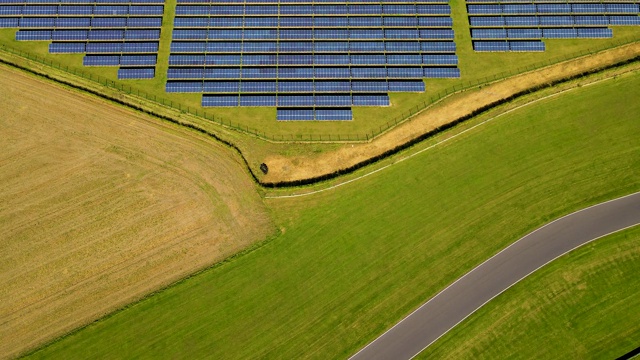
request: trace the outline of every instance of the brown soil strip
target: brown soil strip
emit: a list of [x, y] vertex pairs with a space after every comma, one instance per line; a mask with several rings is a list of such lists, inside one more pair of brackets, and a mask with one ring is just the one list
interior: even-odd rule
[[0, 357], [12, 357], [94, 320], [151, 292], [212, 264], [268, 236], [274, 229], [267, 212], [242, 162], [231, 150], [208, 138], [121, 107], [66, 89], [3, 66], [0, 70], [0, 108], [4, 110], [0, 120], [0, 240]]
[[636, 57], [640, 54], [640, 43], [634, 43], [617, 48], [550, 66], [539, 70], [523, 74], [485, 86], [481, 90], [458, 94], [450, 98], [445, 104], [427, 109], [410, 120], [368, 143], [348, 145], [333, 152], [329, 152], [314, 156], [290, 156], [274, 155], [268, 156], [265, 160], [269, 167], [269, 173], [260, 180], [267, 183], [290, 182], [320, 177], [344, 169], [350, 168], [414, 140], [435, 129], [470, 114], [479, 109], [524, 91], [601, 68]]

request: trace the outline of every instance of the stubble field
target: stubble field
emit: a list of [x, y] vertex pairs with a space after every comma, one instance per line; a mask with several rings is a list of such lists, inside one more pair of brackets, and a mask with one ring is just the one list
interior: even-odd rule
[[254, 185], [236, 155], [219, 144], [187, 131], [48, 83], [2, 66], [0, 70], [0, 128], [0, 239], [0, 354], [10, 357], [98, 318], [144, 295], [190, 274], [269, 236], [274, 228]]

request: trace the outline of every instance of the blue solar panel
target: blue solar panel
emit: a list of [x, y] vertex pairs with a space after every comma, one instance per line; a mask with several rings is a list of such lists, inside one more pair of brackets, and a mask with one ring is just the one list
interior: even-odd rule
[[498, 52], [509, 51], [509, 46], [508, 42], [504, 41], [473, 41], [473, 47], [475, 51], [482, 52]]
[[577, 25], [598, 26], [600, 25], [605, 26], [609, 25], [609, 20], [607, 16], [601, 15], [589, 15], [587, 16], [575, 16], [575, 24]]
[[406, 80], [402, 81], [398, 80], [389, 80], [388, 82], [389, 92], [425, 92], [425, 83], [421, 80]]
[[276, 93], [276, 81], [242, 81], [240, 84], [240, 92], [249, 93], [264, 93], [262, 92], [271, 93]]
[[32, 41], [52, 40], [52, 31], [46, 30], [20, 30], [16, 32], [16, 40], [28, 41]]
[[101, 28], [125, 28], [127, 25], [127, 18], [121, 17], [117, 18], [101, 17], [96, 17], [92, 19], [91, 24], [92, 27]]
[[118, 71], [118, 79], [151, 79], [155, 77], [155, 68], [120, 68]]
[[276, 95], [240, 95], [240, 106], [276, 106]]
[[168, 81], [166, 87], [166, 91], [169, 93], [193, 93], [191, 92], [199, 93], [203, 92], [203, 81]]
[[611, 16], [609, 17], [610, 23], [610, 25], [640, 25], [640, 16], [618, 15], [620, 16]]
[[306, 120], [314, 120], [315, 116], [314, 115], [314, 109], [277, 109], [277, 121]]
[[89, 40], [122, 40], [124, 37], [125, 30], [93, 30], [93, 29], [88, 32], [88, 36]]
[[314, 105], [314, 95], [278, 95], [277, 100], [278, 106], [297, 107], [302, 107], [300, 106], [308, 107]]
[[577, 38], [577, 29], [573, 28], [544, 28], [543, 31], [543, 38], [553, 39], [556, 38]]
[[387, 81], [363, 81], [355, 80], [351, 82], [351, 87], [352, 91], [357, 92], [388, 92], [389, 88]]
[[83, 59], [83, 65], [88, 66], [118, 66], [120, 63], [120, 56], [116, 55], [86, 55]]
[[162, 26], [162, 18], [158, 17], [147, 17], [141, 18], [129, 17], [127, 20], [127, 27], [144, 28], [152, 28], [156, 27], [159, 28]]
[[310, 93], [314, 91], [314, 85], [313, 81], [277, 81], [277, 91], [284, 93]]
[[157, 62], [157, 57], [154, 53], [154, 55], [121, 55], [120, 65], [135, 66], [144, 66], [155, 65]]
[[[204, 78], [209, 79], [235, 79], [240, 78], [241, 73], [240, 68], [235, 68], [229, 67], [231, 68], [205, 68], [203, 72]], [[244, 72], [247, 73], [252, 69], [245, 69]]]
[[611, 38], [613, 34], [611, 29], [605, 28], [577, 28], [577, 38]]
[[78, 17], [66, 18], [60, 17], [56, 19], [56, 28], [87, 28], [91, 26], [91, 18], [84, 18]]
[[508, 28], [507, 31], [507, 38], [514, 39], [538, 39], [542, 38], [542, 29], [525, 28], [527, 29], [515, 28]]
[[389, 67], [387, 70], [389, 78], [396, 79], [419, 79], [423, 78], [423, 69], [420, 67]]
[[456, 48], [456, 44], [453, 42], [422, 42], [421, 45], [421, 50], [425, 52], [451, 52], [451, 53], [455, 52]]
[[204, 81], [203, 91], [213, 93], [238, 93], [240, 90], [239, 85], [240, 87], [240, 81]]
[[78, 43], [69, 42], [59, 43], [50, 43], [49, 50], [50, 53], [85, 53], [85, 43], [82, 42]]
[[158, 53], [159, 44], [158, 42], [124, 42], [122, 45], [122, 53]]
[[315, 109], [315, 120], [336, 121], [352, 120], [352, 113], [351, 109]]
[[315, 81], [315, 92], [330, 92], [334, 93], [347, 92], [351, 92], [351, 83], [347, 80], [338, 80], [336, 81]]
[[353, 106], [389, 106], [389, 96], [386, 94], [379, 94], [363, 95], [355, 94], [352, 96], [353, 100]]

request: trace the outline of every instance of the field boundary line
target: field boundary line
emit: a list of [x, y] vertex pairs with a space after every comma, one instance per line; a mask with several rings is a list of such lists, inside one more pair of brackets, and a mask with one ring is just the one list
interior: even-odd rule
[[[323, 189], [301, 194], [282, 195], [270, 196], [265, 196], [264, 199], [273, 199], [294, 198], [308, 196], [335, 189], [342, 186], [365, 178], [418, 155], [444, 144], [465, 134], [477, 128], [487, 124], [503, 116], [541, 101], [549, 99], [566, 93], [578, 89], [598, 84], [615, 78], [621, 74], [616, 74], [603, 79], [596, 80], [587, 84], [562, 90], [556, 93], [539, 98], [505, 111], [495, 116], [481, 122], [473, 126], [425, 148], [401, 158], [394, 162], [360, 176]], [[631, 70], [631, 72], [640, 70]]]

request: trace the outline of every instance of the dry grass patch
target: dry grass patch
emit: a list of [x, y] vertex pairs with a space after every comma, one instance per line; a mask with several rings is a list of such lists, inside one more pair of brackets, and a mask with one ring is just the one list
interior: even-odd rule
[[528, 89], [555, 81], [632, 58], [640, 54], [640, 43], [634, 43], [607, 51], [550, 66], [545, 68], [516, 76], [485, 86], [479, 91], [464, 92], [454, 96], [444, 103], [428, 108], [408, 121], [368, 143], [344, 146], [335, 151], [327, 152], [316, 155], [301, 155], [297, 156], [269, 155], [265, 160], [270, 170], [263, 180], [269, 182], [292, 181], [316, 177], [349, 167], [381, 154], [385, 152], [466, 115], [478, 109]]
[[211, 264], [269, 235], [274, 228], [254, 185], [237, 157], [231, 151], [204, 137], [31, 77], [3, 66], [0, 70], [0, 99], [2, 135], [0, 141], [0, 258], [0, 354], [12, 356], [97, 318], [146, 294]]

